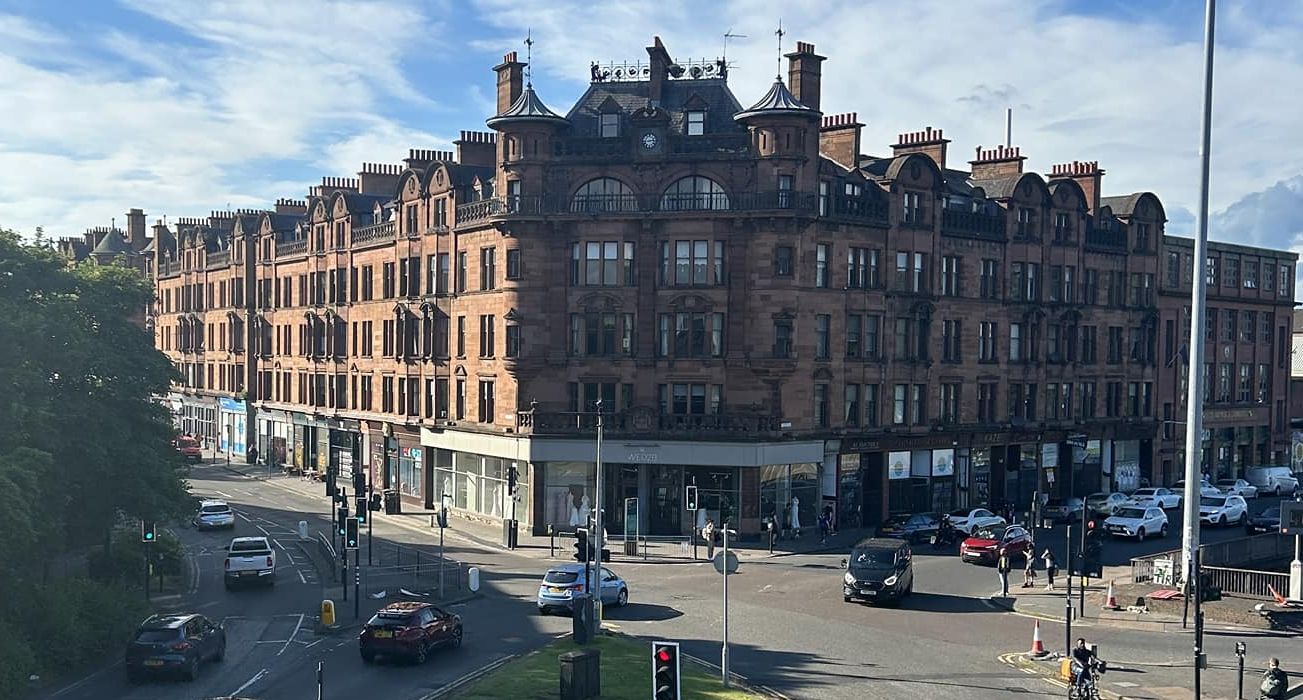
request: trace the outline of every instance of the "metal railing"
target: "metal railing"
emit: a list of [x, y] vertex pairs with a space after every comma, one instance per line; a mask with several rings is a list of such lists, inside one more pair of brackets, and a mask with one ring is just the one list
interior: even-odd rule
[[[629, 194], [580, 195], [573, 197], [530, 195], [498, 196], [456, 206], [457, 225], [471, 224], [501, 216], [575, 215], [699, 212], [790, 212], [813, 216], [820, 211], [820, 199], [815, 193], [787, 190], [732, 193], [710, 192], [669, 193], [658, 195]], [[836, 197], [824, 201], [828, 216], [886, 222], [886, 207], [867, 200]]]
[[1269, 572], [1203, 565], [1200, 567], [1203, 574], [1208, 577], [1207, 582], [1225, 594], [1232, 594], [1257, 598], [1270, 599], [1274, 597], [1268, 589], [1269, 586], [1278, 593], [1288, 590], [1289, 574], [1280, 572]]
[[[625, 435], [662, 433], [671, 434], [747, 435], [776, 433], [781, 430], [782, 416], [747, 414], [661, 414], [644, 408], [603, 414], [603, 430], [610, 435]], [[596, 433], [596, 414], [592, 412], [546, 411], [529, 409], [517, 411], [516, 432], [538, 435], [556, 434], [561, 435]]]
[[352, 232], [351, 243], [355, 245], [377, 241], [386, 241], [394, 239], [396, 228], [395, 222], [390, 221], [357, 228]]
[[307, 252], [307, 242], [306, 238], [301, 240], [279, 241], [276, 244], [276, 252], [277, 256], [283, 256], [301, 254]]
[[998, 214], [989, 214], [948, 209], [942, 209], [942, 234], [964, 237], [969, 237], [990, 240], [1004, 240], [1006, 236], [1006, 227], [1004, 215]]
[[208, 252], [205, 257], [205, 265], [206, 269], [212, 269], [224, 267], [230, 264], [230, 250]]
[[1086, 247], [1106, 248], [1125, 252], [1127, 248], [1126, 231], [1119, 229], [1089, 228], [1086, 233], [1085, 241]]
[[[1263, 575], [1262, 581], [1269, 583], [1277, 576], [1284, 576], [1287, 583], [1288, 575], [1229, 567], [1232, 563], [1238, 566], [1259, 562], [1283, 560], [1292, 555], [1292, 539], [1273, 533], [1268, 533], [1253, 536], [1200, 545], [1201, 569], [1207, 571], [1245, 572]], [[1173, 571], [1178, 578], [1182, 578], [1182, 551], [1178, 549], [1160, 552], [1131, 559], [1131, 579], [1133, 583], [1147, 583], [1153, 580], [1154, 562], [1160, 560], [1172, 561]], [[1267, 596], [1265, 584], [1256, 579], [1244, 576], [1228, 576], [1224, 577], [1229, 586], [1223, 586], [1223, 592]]]

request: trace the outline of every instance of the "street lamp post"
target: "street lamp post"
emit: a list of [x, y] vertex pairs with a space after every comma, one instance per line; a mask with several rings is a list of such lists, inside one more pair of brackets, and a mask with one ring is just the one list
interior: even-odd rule
[[596, 433], [595, 458], [596, 472], [594, 506], [594, 530], [592, 537], [595, 544], [595, 554], [597, 566], [593, 567], [589, 589], [595, 611], [592, 618], [595, 622], [594, 633], [600, 631], [602, 623], [602, 611], [600, 586], [602, 558], [604, 544], [603, 491], [603, 482], [602, 473], [603, 469], [602, 456], [603, 428], [602, 399], [595, 401], [596, 415]]

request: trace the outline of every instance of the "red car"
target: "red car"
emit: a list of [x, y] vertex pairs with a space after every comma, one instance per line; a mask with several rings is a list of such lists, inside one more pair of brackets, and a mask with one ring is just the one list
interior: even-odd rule
[[[960, 556], [963, 561], [974, 563], [994, 564], [1002, 551], [1010, 555], [1021, 554], [1030, 550], [1032, 543], [1031, 535], [1026, 528], [1018, 525], [996, 525], [977, 529], [973, 535], [962, 542], [960, 549]], [[1022, 563], [1015, 563], [1013, 567], [1018, 568]]]
[[438, 646], [460, 647], [463, 631], [461, 618], [457, 615], [446, 612], [429, 603], [417, 602], [399, 602], [387, 606], [379, 611], [368, 621], [359, 634], [359, 652], [364, 663], [372, 663], [377, 656], [404, 657], [418, 664], [424, 663], [430, 650]]

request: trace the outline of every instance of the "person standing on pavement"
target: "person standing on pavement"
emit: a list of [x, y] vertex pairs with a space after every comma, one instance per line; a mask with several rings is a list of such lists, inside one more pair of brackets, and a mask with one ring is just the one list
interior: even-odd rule
[[1035, 563], [1035, 556], [1034, 547], [1029, 547], [1024, 553], [1025, 560], [1023, 588], [1030, 588], [1034, 587], [1036, 578]]
[[1052, 552], [1049, 547], [1046, 547], [1041, 557], [1044, 562], [1046, 569], [1048, 582], [1046, 589], [1050, 591], [1055, 590], [1054, 579], [1057, 572], [1057, 563]]
[[713, 518], [707, 518], [705, 526], [701, 530], [702, 537], [706, 541], [707, 547], [708, 559], [713, 561], [715, 549], [715, 526]]
[[1000, 597], [1009, 597], [1009, 574], [1011, 570], [1011, 564], [1007, 550], [1001, 549], [999, 555], [997, 562], [997, 570], [1000, 581]]
[[828, 512], [826, 510], [820, 514], [817, 521], [817, 525], [820, 536], [820, 545], [826, 545], [830, 527], [830, 520]]

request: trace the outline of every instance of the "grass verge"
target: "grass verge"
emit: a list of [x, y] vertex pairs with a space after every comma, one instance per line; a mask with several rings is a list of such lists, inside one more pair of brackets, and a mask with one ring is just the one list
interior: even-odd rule
[[[581, 648], [567, 637], [555, 641], [535, 652], [504, 665], [453, 696], [463, 700], [498, 700], [502, 698], [513, 698], [521, 700], [552, 700], [558, 696], [560, 669], [559, 654]], [[621, 636], [602, 635], [589, 646], [601, 651], [601, 699], [606, 700], [645, 700], [650, 694], [651, 655], [649, 642]], [[681, 669], [681, 697], [714, 700], [749, 700], [765, 697], [734, 688], [724, 688], [718, 678], [707, 674], [697, 665], [683, 661]]]

